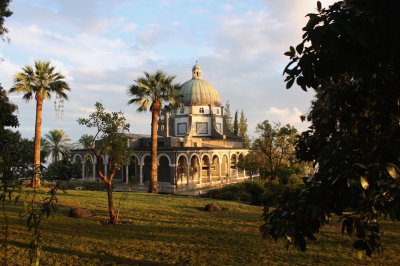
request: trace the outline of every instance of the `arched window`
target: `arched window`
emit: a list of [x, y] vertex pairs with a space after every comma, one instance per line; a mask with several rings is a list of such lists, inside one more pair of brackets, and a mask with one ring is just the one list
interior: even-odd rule
[[199, 108], [199, 113], [204, 113], [204, 108], [202, 107]]
[[184, 108], [180, 108], [180, 114], [184, 114], [185, 109]]

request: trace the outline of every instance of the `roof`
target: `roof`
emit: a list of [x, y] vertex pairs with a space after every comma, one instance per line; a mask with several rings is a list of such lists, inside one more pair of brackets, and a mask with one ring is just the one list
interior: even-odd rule
[[192, 79], [184, 83], [181, 88], [181, 93], [183, 96], [183, 104], [187, 106], [198, 105], [204, 105], [221, 106], [221, 102], [219, 94], [216, 90], [210, 83], [206, 81], [201, 78], [201, 70], [200, 66], [196, 64], [192, 70]]

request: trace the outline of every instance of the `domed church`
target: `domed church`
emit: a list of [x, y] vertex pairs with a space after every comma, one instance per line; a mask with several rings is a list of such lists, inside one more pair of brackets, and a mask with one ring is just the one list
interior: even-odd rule
[[[224, 108], [221, 104], [221, 99], [217, 90], [208, 82], [202, 78], [202, 68], [196, 63], [192, 69], [192, 78], [184, 83], [181, 87], [181, 93], [183, 97], [183, 107], [171, 113], [163, 108], [158, 123], [158, 183], [160, 192], [175, 193], [201, 189], [205, 190], [209, 188], [243, 180], [247, 178], [246, 171], [237, 169], [238, 160], [249, 152], [243, 146], [243, 140], [231, 132], [227, 126], [224, 117]], [[114, 178], [115, 187], [122, 189], [130, 181], [136, 183], [135, 188], [139, 190], [147, 190], [150, 184], [151, 159], [150, 154], [151, 139], [149, 135], [129, 134], [129, 147], [131, 151], [129, 162], [117, 174]], [[82, 180], [93, 181], [97, 179], [95, 168], [96, 164], [94, 156], [87, 150], [74, 150], [73, 161], [82, 161]]]

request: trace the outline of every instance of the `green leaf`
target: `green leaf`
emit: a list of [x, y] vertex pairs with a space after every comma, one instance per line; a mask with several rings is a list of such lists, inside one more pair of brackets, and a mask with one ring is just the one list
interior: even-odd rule
[[287, 89], [291, 88], [295, 80], [295, 78], [293, 78], [289, 80], [286, 84], [286, 89]]
[[303, 42], [301, 43], [300, 44], [296, 46], [296, 49], [297, 53], [301, 54], [303, 52], [304, 44]]

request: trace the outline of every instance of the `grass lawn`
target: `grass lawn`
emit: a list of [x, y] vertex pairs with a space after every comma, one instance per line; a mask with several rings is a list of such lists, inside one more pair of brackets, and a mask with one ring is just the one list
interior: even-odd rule
[[[331, 227], [324, 228], [317, 240], [309, 243], [307, 253], [302, 253], [292, 248], [286, 251], [283, 243], [263, 240], [258, 229], [262, 222], [261, 217], [262, 208], [241, 203], [215, 200], [226, 210], [218, 213], [205, 212], [200, 209], [213, 200], [201, 198], [146, 194], [142, 193], [114, 193], [115, 207], [122, 196], [128, 196], [120, 205], [120, 219], [125, 223], [115, 226], [105, 225], [101, 222], [107, 219], [107, 196], [105, 192], [70, 191], [65, 195], [58, 196], [62, 206], [53, 218], [46, 220], [43, 225], [43, 248], [42, 265], [221, 265], [384, 265], [395, 265], [400, 263], [400, 225], [389, 222], [383, 223], [382, 254], [373, 254], [372, 259], [364, 256], [360, 258], [351, 249], [353, 239], [340, 235], [340, 226], [337, 222]], [[22, 202], [17, 206], [9, 205], [7, 209], [10, 224], [9, 259], [11, 265], [28, 265], [28, 246], [30, 235], [24, 223], [18, 216], [23, 210]], [[95, 215], [91, 218], [85, 219], [68, 218], [67, 211], [74, 206], [88, 208]], [[0, 238], [5, 236], [3, 230]], [[3, 224], [2, 216], [0, 220]]]

